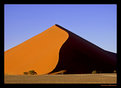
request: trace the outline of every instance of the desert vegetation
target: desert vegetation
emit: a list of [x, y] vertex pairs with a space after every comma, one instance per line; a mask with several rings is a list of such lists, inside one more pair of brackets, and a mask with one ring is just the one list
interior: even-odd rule
[[117, 71], [115, 70], [112, 72], [117, 73]]
[[[98, 70], [94, 70], [93, 69], [92, 74], [101, 73], [105, 73], [105, 72]], [[115, 70], [112, 71], [112, 72], [109, 73], [117, 73], [117, 71]]]
[[98, 70], [94, 70], [93, 69], [92, 74], [100, 73], [104, 73], [102, 71]]
[[31, 70], [27, 72], [24, 72], [24, 75], [37, 75], [37, 72], [33, 71], [35, 70]]
[[97, 72], [98, 71], [94, 70], [93, 69], [92, 74], [96, 74]]

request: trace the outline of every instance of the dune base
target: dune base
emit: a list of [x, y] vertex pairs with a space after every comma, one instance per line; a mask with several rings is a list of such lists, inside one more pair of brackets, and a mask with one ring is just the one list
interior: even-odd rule
[[116, 73], [101, 73], [99, 74], [64, 74], [60, 75], [62, 74], [54, 75], [5, 75], [5, 84], [116, 84], [117, 82], [117, 78], [116, 80], [117, 76]]

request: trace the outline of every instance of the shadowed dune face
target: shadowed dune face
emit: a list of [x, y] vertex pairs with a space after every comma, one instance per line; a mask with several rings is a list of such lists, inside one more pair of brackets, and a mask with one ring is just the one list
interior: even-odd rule
[[116, 69], [116, 54], [111, 52], [106, 51], [93, 44], [86, 40], [73, 33], [62, 27], [58, 25], [55, 26], [57, 26], [64, 30], [69, 34], [69, 38], [68, 39], [63, 45], [60, 50], [59, 57], [59, 61], [56, 67], [50, 74], [54, 72], [57, 72], [61, 70], [68, 70], [64, 73], [67, 74], [73, 74], [86, 73], [90, 73], [94, 70], [102, 72], [114, 72], [112, 71]]
[[37, 73], [38, 74], [45, 74], [51, 72], [56, 66], [58, 62], [59, 58], [59, 51], [64, 42], [68, 39], [69, 36], [68, 33], [63, 30], [55, 25], [45, 31], [39, 34], [24, 42], [15, 47], [12, 48], [8, 50], [3, 54], [5, 54], [4, 65], [5, 74], [21, 75], [24, 72], [31, 70], [35, 70]]

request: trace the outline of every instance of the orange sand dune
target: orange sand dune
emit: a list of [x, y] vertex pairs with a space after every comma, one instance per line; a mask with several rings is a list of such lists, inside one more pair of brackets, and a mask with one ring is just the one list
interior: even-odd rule
[[68, 33], [63, 30], [55, 25], [45, 31], [37, 35], [26, 41], [22, 43], [17, 46], [10, 49], [5, 52], [5, 57], [4, 64], [5, 74], [21, 75], [24, 72], [31, 70], [35, 70], [38, 74], [45, 74], [51, 72], [56, 66], [58, 62], [59, 58], [59, 51], [64, 42], [68, 39], [69, 36]]

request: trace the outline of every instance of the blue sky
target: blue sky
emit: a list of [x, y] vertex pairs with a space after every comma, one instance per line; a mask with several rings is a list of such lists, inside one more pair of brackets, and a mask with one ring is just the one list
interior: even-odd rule
[[23, 42], [40, 33], [47, 29], [55, 24], [58, 24], [62, 26], [83, 38], [104, 49], [112, 52], [117, 52], [117, 8], [116, 4], [26, 4], [5, 4], [4, 7], [5, 7], [4, 12], [4, 45], [5, 43], [4, 49], [5, 51]]

